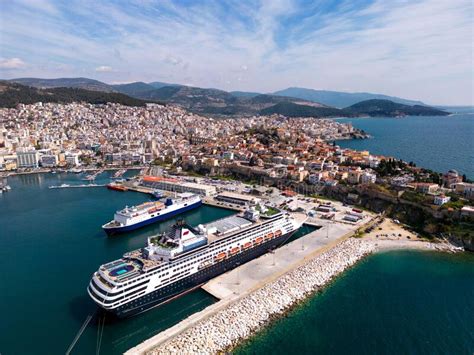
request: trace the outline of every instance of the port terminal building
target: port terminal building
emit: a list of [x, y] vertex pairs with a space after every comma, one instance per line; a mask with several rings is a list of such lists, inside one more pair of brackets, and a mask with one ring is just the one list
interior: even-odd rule
[[231, 192], [222, 192], [215, 197], [215, 200], [222, 202], [234, 204], [243, 206], [248, 205], [254, 205], [260, 202], [260, 199], [254, 196], [250, 196]]
[[144, 176], [141, 183], [143, 186], [154, 189], [175, 192], [179, 193], [188, 192], [205, 196], [212, 196], [216, 194], [216, 187], [214, 186], [183, 181], [178, 180], [178, 179], [162, 177], [150, 176]]

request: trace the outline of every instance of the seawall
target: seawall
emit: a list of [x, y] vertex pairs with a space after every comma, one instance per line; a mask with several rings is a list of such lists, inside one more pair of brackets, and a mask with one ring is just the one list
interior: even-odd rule
[[365, 256], [376, 250], [374, 244], [358, 239], [350, 238], [323, 252], [304, 264], [292, 270], [261, 288], [228, 305], [209, 317], [201, 320], [148, 352], [148, 354], [176, 354], [189, 353], [212, 354], [223, 352], [229, 350], [261, 329], [274, 317], [281, 315], [294, 305], [307, 297], [329, 282], [335, 277]]

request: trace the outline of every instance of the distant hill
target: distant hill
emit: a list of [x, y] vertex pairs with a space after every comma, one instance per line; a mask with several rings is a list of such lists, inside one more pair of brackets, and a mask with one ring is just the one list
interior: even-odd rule
[[449, 115], [449, 112], [443, 111], [432, 107], [419, 105], [411, 106], [397, 103], [387, 100], [371, 99], [373, 100], [366, 100], [345, 108], [344, 111], [349, 112], [355, 115], [382, 116], [403, 116], [407, 115], [418, 116], [438, 116]]
[[62, 78], [52, 79], [30, 78], [20, 78], [8, 80], [24, 85], [39, 88], [51, 88], [62, 87], [77, 88], [89, 90], [108, 92], [114, 92], [115, 90], [112, 86], [97, 80], [85, 78], [79, 77], [81, 78]]
[[273, 95], [288, 96], [303, 99], [305, 100], [318, 102], [326, 105], [341, 108], [353, 105], [359, 102], [371, 99], [383, 99], [392, 101], [398, 103], [410, 105], [425, 105], [420, 101], [414, 101], [380, 94], [364, 93], [351, 93], [332, 91], [307, 89], [305, 88], [291, 87], [286, 89], [274, 92]]
[[11, 108], [20, 103], [25, 104], [31, 104], [39, 102], [50, 103], [60, 103], [83, 102], [94, 104], [117, 103], [129, 106], [144, 106], [147, 102], [119, 93], [111, 93], [80, 89], [76, 88], [46, 88], [42, 89], [23, 85], [7, 81], [0, 81], [0, 107], [7, 107]]
[[260, 93], [254, 92], [235, 91], [234, 91], [231, 91], [230, 94], [236, 97], [240, 97], [251, 98], [260, 95]]
[[161, 82], [155, 81], [156, 82], [151, 82], [147, 84], [157, 89], [167, 86], [184, 86], [184, 85], [168, 83]]
[[[171, 103], [197, 113], [218, 116], [249, 116], [253, 115], [277, 113], [291, 117], [301, 116], [305, 117], [364, 116], [435, 115], [444, 115], [448, 113], [425, 105], [421, 102], [408, 100], [384, 95], [367, 93], [351, 93], [317, 90], [293, 87], [270, 94], [263, 94], [252, 92], [235, 91], [231, 92], [210, 88], [201, 88], [161, 82], [138, 82], [116, 85], [110, 85], [93, 79], [83, 78], [67, 78], [51, 79], [29, 78], [20, 78], [9, 81], [39, 88], [48, 89], [61, 87], [61, 93], [66, 93], [65, 88], [73, 88], [97, 91], [102, 91], [106, 93], [120, 93], [140, 100]], [[337, 111], [336, 107], [340, 109], [346, 109]]]
[[[250, 95], [237, 95], [221, 90], [215, 89], [173, 85], [161, 87], [153, 90], [140, 92], [135, 92], [127, 91], [132, 96], [146, 100], [159, 100], [178, 105], [196, 113], [218, 116], [241, 115], [247, 116], [259, 114], [260, 110], [274, 105], [280, 102], [302, 102], [311, 105], [319, 105], [315, 103], [304, 101], [300, 99], [271, 95], [260, 94]], [[124, 88], [115, 88], [119, 90]]]
[[116, 91], [130, 96], [135, 96], [142, 95], [142, 94], [156, 89], [152, 86], [143, 82], [134, 82], [132, 83], [113, 85], [110, 86]]
[[351, 116], [352, 114], [348, 113], [343, 110], [335, 108], [322, 106], [317, 107], [313, 106], [297, 104], [292, 102], [281, 102], [273, 106], [260, 110], [260, 115], [267, 115], [278, 114], [283, 115], [287, 117], [313, 117], [317, 118], [328, 117], [340, 117]]

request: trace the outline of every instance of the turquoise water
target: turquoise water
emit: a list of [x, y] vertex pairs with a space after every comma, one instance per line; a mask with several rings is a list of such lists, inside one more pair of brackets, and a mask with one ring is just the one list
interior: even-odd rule
[[[147, 201], [148, 196], [140, 193], [111, 191], [104, 188], [81, 188], [47, 189], [50, 185], [71, 184], [83, 184], [82, 175], [66, 174], [36, 174], [8, 178], [8, 182], [12, 187], [12, 191], [0, 195], [0, 315], [0, 354], [64, 354], [88, 316], [93, 315], [92, 319], [74, 348], [71, 354], [95, 354], [100, 347], [100, 354], [119, 354], [196, 312], [215, 302], [214, 298], [202, 290], [196, 290], [167, 304], [130, 319], [118, 320], [106, 317], [103, 332], [98, 324], [103, 322], [95, 313], [97, 308], [87, 294], [86, 289], [92, 274], [101, 264], [121, 257], [124, 252], [144, 246], [148, 236], [164, 231], [175, 219], [156, 224], [128, 234], [106, 237], [100, 226], [110, 220], [117, 209]], [[235, 213], [229, 210], [201, 205], [199, 209], [181, 215], [192, 225], [208, 222]], [[312, 231], [314, 227], [304, 226], [291, 240]], [[110, 174], [106, 173], [99, 176], [97, 183], [108, 183]]]
[[472, 354], [474, 350], [474, 255], [465, 253], [456, 255], [428, 252], [398, 251], [373, 255], [345, 273], [321, 293], [299, 306], [286, 317], [280, 320], [239, 348], [235, 354], [356, 354]]
[[374, 138], [363, 140], [346, 140], [337, 142], [341, 147], [359, 150], [367, 150], [375, 154], [386, 155], [417, 163], [417, 165], [441, 172], [445, 172], [450, 169], [455, 169], [474, 180], [474, 148], [473, 144], [474, 130], [474, 110], [469, 113], [462, 113], [444, 117], [424, 117], [412, 116], [401, 118], [351, 118], [336, 120], [340, 122], [351, 122], [354, 127], [363, 129]]

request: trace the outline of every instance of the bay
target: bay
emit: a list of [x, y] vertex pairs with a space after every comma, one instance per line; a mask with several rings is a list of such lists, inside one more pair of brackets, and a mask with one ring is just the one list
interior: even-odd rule
[[[82, 184], [84, 175], [64, 174], [34, 174], [11, 177], [7, 180], [12, 190], [0, 196], [0, 292], [1, 296], [0, 309], [0, 354], [64, 354], [88, 316], [93, 315], [92, 319], [74, 348], [71, 354], [93, 354], [100, 348], [100, 354], [120, 354], [142, 341], [175, 324], [189, 315], [215, 302], [212, 296], [201, 290], [190, 293], [174, 301], [133, 318], [122, 320], [106, 319], [102, 332], [96, 315], [97, 307], [90, 299], [86, 290], [92, 274], [102, 264], [120, 257], [127, 251], [139, 248], [145, 245], [147, 237], [162, 231], [172, 224], [176, 219], [153, 225], [128, 234], [107, 237], [100, 226], [110, 220], [117, 209], [149, 200], [148, 195], [132, 192], [120, 192], [108, 190], [104, 187], [49, 189], [49, 185], [72, 184]], [[186, 219], [191, 225], [208, 222], [235, 213], [234, 211], [206, 206], [179, 216]], [[110, 174], [106, 173], [99, 175], [98, 183], [108, 183]]]
[[[100, 226], [110, 220], [117, 209], [149, 200], [148, 196], [140, 193], [111, 191], [104, 187], [90, 188], [71, 188], [49, 189], [50, 186], [63, 184], [76, 185], [86, 183], [81, 179], [86, 175], [61, 173], [21, 175], [7, 178], [12, 190], [0, 195], [0, 292], [1, 296], [0, 309], [0, 354], [64, 354], [89, 315], [92, 319], [73, 348], [72, 354], [120, 354], [143, 341], [172, 326], [192, 314], [214, 303], [216, 299], [201, 289], [189, 293], [164, 305], [132, 318], [119, 320], [112, 317], [98, 317], [97, 306], [90, 300], [86, 290], [92, 274], [101, 264], [119, 258], [126, 252], [144, 246], [148, 236], [163, 232], [179, 218], [184, 218], [191, 226], [209, 222], [236, 213], [230, 210], [207, 206], [203, 206], [172, 219], [126, 234], [107, 237]], [[294, 240], [314, 230], [314, 227], [304, 225], [289, 241]], [[95, 183], [104, 184], [110, 182], [110, 172], [100, 174]]]
[[409, 116], [401, 118], [385, 117], [357, 118], [345, 118], [336, 120], [340, 122], [350, 122], [354, 127], [362, 129], [372, 136], [372, 138], [363, 140], [347, 140], [337, 141], [337, 144], [343, 148], [349, 148], [357, 150], [367, 150], [373, 154], [390, 156], [407, 161], [413, 161], [419, 166], [431, 169], [443, 173], [451, 169], [455, 169], [461, 174], [466, 174], [469, 178], [474, 179], [474, 114], [472, 110], [464, 109], [458, 113], [448, 116], [435, 116], [431, 117]]
[[280, 319], [236, 349], [235, 354], [342, 354], [473, 354], [474, 347], [474, 254], [463, 253], [454, 255], [434, 252], [406, 251], [393, 251], [370, 256], [343, 274], [321, 293], [315, 295], [292, 311], [284, 318]]

